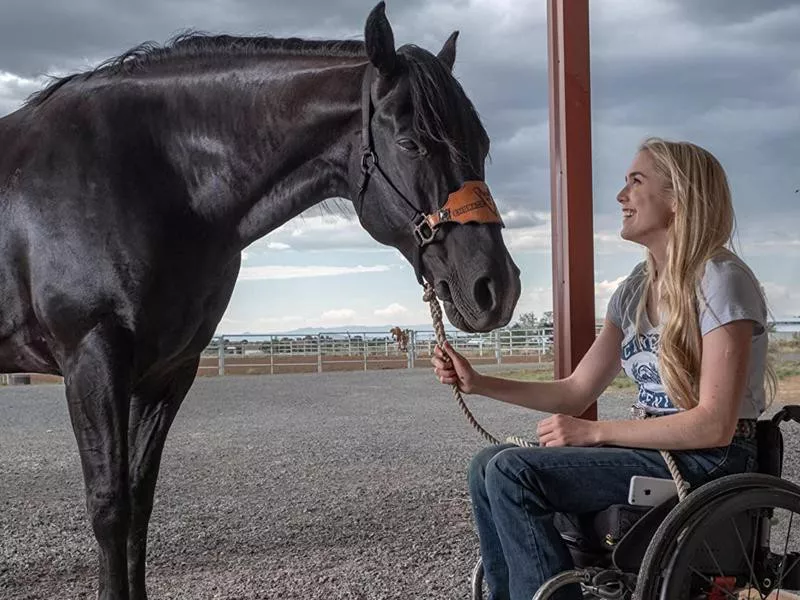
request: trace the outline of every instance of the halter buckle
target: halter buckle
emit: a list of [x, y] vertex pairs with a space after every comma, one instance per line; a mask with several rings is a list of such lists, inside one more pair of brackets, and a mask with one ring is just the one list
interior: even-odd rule
[[420, 247], [423, 247], [433, 241], [436, 233], [435, 228], [431, 226], [427, 217], [423, 215], [420, 221], [417, 222], [414, 227], [414, 235]]
[[363, 174], [366, 174], [370, 172], [378, 162], [377, 156], [373, 150], [367, 150], [362, 154], [361, 163], [361, 169]]

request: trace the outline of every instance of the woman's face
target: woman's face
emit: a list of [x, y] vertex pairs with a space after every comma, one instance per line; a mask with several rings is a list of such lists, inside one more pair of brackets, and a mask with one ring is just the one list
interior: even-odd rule
[[666, 191], [667, 183], [655, 169], [650, 153], [645, 150], [637, 153], [626, 176], [626, 184], [618, 194], [617, 199], [622, 208], [622, 227], [620, 235], [623, 239], [635, 242], [650, 248], [656, 245], [666, 247], [667, 233], [673, 218], [675, 208], [672, 196]]

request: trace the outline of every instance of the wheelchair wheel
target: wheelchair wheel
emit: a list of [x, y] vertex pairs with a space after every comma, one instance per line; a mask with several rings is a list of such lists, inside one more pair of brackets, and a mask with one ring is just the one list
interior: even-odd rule
[[753, 474], [740, 474], [724, 477], [703, 486], [676, 506], [660, 526], [646, 552], [637, 581], [634, 597], [639, 600], [671, 600], [679, 598], [737, 598], [740, 591], [751, 590], [752, 598], [763, 598], [773, 589], [796, 589], [800, 587], [800, 487], [789, 482], [769, 475]]
[[474, 568], [473, 567], [471, 582], [471, 600], [483, 600], [483, 571], [482, 558], [479, 557]]

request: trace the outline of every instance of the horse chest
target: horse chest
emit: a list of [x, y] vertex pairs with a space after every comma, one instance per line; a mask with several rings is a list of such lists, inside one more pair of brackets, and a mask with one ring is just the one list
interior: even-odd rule
[[214, 335], [218, 324], [226, 310], [236, 282], [240, 262], [238, 256], [233, 261], [217, 268], [195, 268], [184, 272], [186, 285], [163, 286], [160, 293], [152, 297], [144, 307], [143, 314], [148, 315], [139, 333], [143, 345], [157, 350], [148, 362], [156, 363], [196, 355], [206, 347]]

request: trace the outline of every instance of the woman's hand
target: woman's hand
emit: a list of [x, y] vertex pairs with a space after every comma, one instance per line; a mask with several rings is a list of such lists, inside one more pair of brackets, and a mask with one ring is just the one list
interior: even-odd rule
[[547, 447], [572, 446], [595, 446], [600, 444], [598, 422], [560, 414], [556, 414], [539, 422], [537, 429], [540, 446]]
[[472, 367], [467, 359], [458, 353], [450, 346], [449, 342], [445, 342], [444, 353], [437, 344], [434, 351], [434, 355], [431, 359], [435, 373], [440, 382], [444, 384], [456, 384], [461, 392], [466, 394], [470, 394], [475, 392], [477, 382], [480, 376]]

